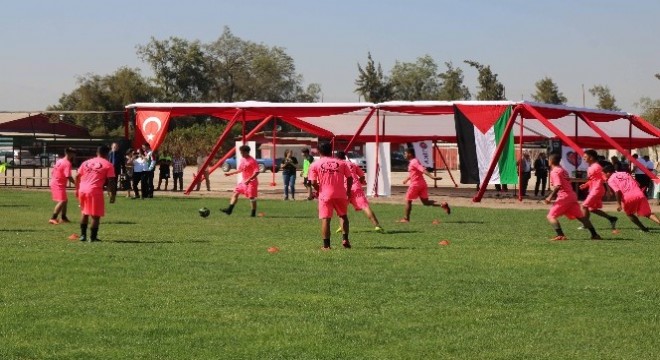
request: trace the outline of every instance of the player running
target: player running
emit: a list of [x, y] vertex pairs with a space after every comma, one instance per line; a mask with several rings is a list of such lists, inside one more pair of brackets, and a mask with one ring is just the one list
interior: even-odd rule
[[240, 173], [243, 181], [235, 187], [234, 193], [231, 197], [229, 207], [220, 210], [228, 215], [232, 214], [235, 205], [238, 199], [239, 195], [243, 195], [249, 199], [251, 204], [251, 217], [255, 217], [257, 206], [258, 184], [257, 176], [259, 175], [258, 163], [250, 154], [250, 146], [244, 145], [239, 148], [242, 158], [236, 171], [225, 173], [225, 176], [231, 176]]
[[655, 223], [660, 224], [660, 220], [656, 215], [652, 213], [648, 200], [633, 177], [628, 172], [615, 172], [613, 165], [609, 164], [603, 167], [603, 171], [607, 179], [607, 183], [615, 194], [618, 204], [617, 211], [623, 210], [631, 221], [636, 225], [644, 232], [649, 232], [649, 229], [641, 223], [638, 216], [646, 217]]
[[598, 153], [594, 150], [586, 150], [583, 158], [589, 165], [587, 172], [588, 177], [588, 181], [580, 186], [580, 190], [589, 189], [589, 194], [583, 202], [582, 207], [584, 214], [587, 219], [590, 219], [590, 213], [593, 213], [607, 219], [610, 223], [612, 230], [616, 230], [617, 217], [611, 216], [601, 210], [603, 206], [602, 199], [606, 192], [604, 185], [606, 180], [601, 166], [598, 162]]
[[321, 221], [321, 231], [323, 239], [323, 250], [331, 250], [330, 237], [330, 224], [334, 211], [340, 218], [340, 223], [343, 234], [342, 246], [345, 248], [351, 248], [349, 237], [349, 221], [347, 215], [348, 200], [352, 195], [351, 191], [353, 184], [353, 177], [345, 161], [332, 158], [332, 146], [328, 143], [324, 143], [319, 146], [321, 158], [313, 163], [310, 167], [308, 175], [313, 187], [318, 193], [318, 206], [319, 218]]
[[[345, 152], [339, 150], [336, 154], [336, 158], [344, 161], [349, 168], [353, 180], [352, 184], [351, 195], [348, 202], [354, 207], [355, 211], [363, 211], [364, 213], [374, 226], [374, 230], [383, 234], [384, 230], [380, 225], [378, 220], [374, 212], [370, 208], [368, 201], [364, 192], [362, 186], [366, 184], [365, 175], [362, 169], [358, 165], [347, 160]], [[342, 227], [339, 227], [336, 232], [338, 233], [342, 231]]]
[[410, 220], [410, 215], [413, 201], [419, 197], [424, 206], [442, 207], [448, 215], [452, 212], [447, 202], [437, 203], [436, 201], [428, 199], [428, 186], [423, 176], [425, 175], [434, 180], [441, 180], [441, 177], [436, 177], [426, 170], [416, 158], [414, 148], [408, 148], [405, 153], [406, 158], [409, 162], [408, 169], [409, 175], [403, 182], [404, 185], [411, 182], [406, 194], [406, 204], [404, 212], [404, 218], [398, 221], [404, 223], [408, 223]]
[[559, 217], [564, 216], [570, 219], [577, 219], [582, 223], [584, 227], [590, 231], [592, 240], [602, 240], [595, 230], [589, 219], [585, 217], [580, 207], [576, 193], [572, 189], [568, 174], [560, 165], [561, 155], [557, 154], [552, 154], [549, 158], [550, 168], [551, 166], [550, 179], [552, 190], [548, 197], [544, 200], [546, 204], [550, 204], [556, 195], [556, 200], [549, 211], [547, 218], [549, 222], [556, 232], [557, 236], [550, 240], [557, 241], [568, 240], [564, 233], [558, 220]]
[[[71, 163], [75, 156], [75, 149], [68, 147], [65, 150], [64, 156], [56, 161], [51, 174], [50, 186], [52, 198], [56, 203], [49, 224], [56, 225], [60, 223], [68, 223], [70, 222], [67, 216], [68, 195], [67, 197], [66, 187], [69, 182], [73, 184], [76, 183], [71, 174], [72, 165]], [[56, 220], [61, 212], [61, 221]]]
[[114, 203], [116, 195], [116, 178], [113, 165], [107, 159], [110, 150], [108, 146], [104, 145], [97, 148], [97, 157], [87, 160], [80, 165], [76, 178], [76, 197], [79, 199], [82, 216], [80, 226], [81, 232], [80, 241], [87, 241], [87, 230], [89, 217], [92, 216], [91, 235], [91, 242], [101, 241], [97, 237], [100, 224], [100, 218], [105, 215], [105, 208], [103, 187], [107, 180], [110, 196], [110, 203]]

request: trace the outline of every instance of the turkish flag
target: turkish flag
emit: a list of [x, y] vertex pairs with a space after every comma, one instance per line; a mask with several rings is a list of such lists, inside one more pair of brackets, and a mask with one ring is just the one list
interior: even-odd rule
[[136, 141], [141, 138], [149, 144], [152, 150], [156, 150], [163, 141], [167, 132], [169, 123], [170, 115], [170, 111], [142, 111], [138, 110], [136, 116], [136, 126], [135, 139]]

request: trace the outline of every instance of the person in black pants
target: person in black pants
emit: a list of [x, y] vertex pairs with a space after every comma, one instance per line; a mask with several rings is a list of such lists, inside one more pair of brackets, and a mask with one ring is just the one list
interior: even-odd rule
[[284, 154], [284, 159], [280, 167], [282, 171], [284, 187], [284, 200], [289, 200], [289, 192], [292, 200], [295, 200], [295, 186], [296, 174], [298, 163], [297, 158], [293, 156], [293, 150], [287, 149]]
[[525, 152], [522, 159], [519, 161], [519, 165], [521, 168], [521, 175], [522, 173], [521, 182], [521, 189], [520, 189], [522, 196], [526, 196], [526, 193], [530, 178], [531, 178], [532, 162], [529, 153]]
[[154, 187], [153, 183], [155, 167], [156, 165], [155, 156], [148, 143], [144, 143], [142, 147], [144, 153], [145, 163], [145, 170], [143, 171], [142, 184], [143, 182], [142, 193], [142, 198], [153, 198]]
[[548, 173], [548, 162], [546, 158], [546, 154], [542, 152], [538, 156], [534, 163], [533, 167], [535, 174], [536, 178], [535, 191], [535, 196], [539, 196], [539, 187], [541, 187], [541, 196], [545, 196], [545, 192], [547, 183]]

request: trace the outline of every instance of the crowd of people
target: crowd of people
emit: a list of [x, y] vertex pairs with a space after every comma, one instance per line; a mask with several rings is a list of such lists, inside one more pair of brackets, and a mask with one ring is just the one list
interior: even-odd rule
[[[541, 152], [533, 163], [529, 154], [525, 152], [518, 163], [522, 176], [522, 191], [524, 196], [533, 171], [536, 175], [535, 196], [540, 193], [547, 204], [552, 204], [547, 219], [557, 234], [552, 240], [567, 240], [559, 222], [560, 216], [579, 220], [594, 240], [602, 239], [591, 222], [591, 213], [607, 219], [613, 231], [617, 231], [618, 218], [603, 211], [603, 200], [608, 194], [617, 202], [617, 211], [622, 211], [641, 231], [648, 232], [649, 228], [640, 221], [640, 217], [645, 217], [658, 224], [660, 220], [652, 213], [648, 199], [653, 197], [654, 190], [659, 203], [658, 187], [639, 165], [652, 172], [656, 172], [656, 165], [647, 157], [633, 156], [639, 163], [631, 166], [614, 156], [608, 161], [593, 150], [586, 150], [583, 159], [588, 166], [586, 182], [579, 189], [589, 192], [581, 205], [568, 173], [560, 164], [562, 155], [552, 154], [548, 158]], [[173, 157], [157, 157], [148, 144], [122, 155], [116, 142], [110, 148], [102, 146], [97, 149], [97, 156], [82, 163], [74, 179], [72, 175], [72, 163], [77, 153], [71, 148], [66, 148], [63, 155], [53, 166], [50, 186], [53, 201], [56, 203], [49, 224], [70, 223], [67, 215], [68, 203], [66, 188], [69, 183], [75, 184], [76, 194], [82, 212], [80, 241], [98, 241], [99, 220], [105, 213], [103, 192], [110, 193], [110, 203], [114, 202], [118, 183], [122, 185], [133, 199], [151, 199], [155, 190], [168, 190], [170, 175], [173, 175], [173, 191], [183, 191], [183, 173], [187, 163], [178, 151]], [[308, 149], [302, 150], [302, 167], [291, 150], [286, 150], [280, 167], [284, 188], [284, 200], [295, 199], [295, 181], [299, 169], [308, 200], [318, 199], [318, 216], [321, 221], [323, 249], [330, 249], [330, 221], [336, 215], [339, 219], [340, 225], [336, 232], [342, 234], [342, 247], [351, 248], [348, 204], [352, 205], [355, 211], [362, 211], [379, 233], [384, 231], [363, 190], [366, 183], [364, 171], [357, 165], [349, 161], [342, 150], [334, 154], [330, 143], [321, 143], [319, 147], [320, 159], [315, 161]], [[447, 202], [438, 202], [429, 198], [425, 176], [433, 180], [441, 180], [429, 172], [416, 158], [414, 148], [408, 148], [405, 154], [408, 161], [408, 176], [402, 184], [409, 184], [405, 199], [402, 223], [410, 222], [413, 201], [419, 199], [424, 206], [441, 207], [448, 215], [452, 212]], [[242, 157], [235, 171], [226, 172], [225, 177], [241, 174], [242, 179], [236, 187], [227, 207], [221, 211], [230, 216], [240, 196], [249, 198], [252, 218], [256, 216], [257, 210], [259, 164], [250, 154], [250, 147], [245, 145], [238, 148]], [[201, 152], [197, 158], [198, 172], [207, 158]], [[154, 190], [154, 174], [157, 166], [159, 174], [158, 185]], [[202, 175], [209, 191], [208, 171]], [[549, 180], [549, 196], [545, 196], [548, 176]], [[89, 239], [87, 233], [90, 217], [91, 222]]]

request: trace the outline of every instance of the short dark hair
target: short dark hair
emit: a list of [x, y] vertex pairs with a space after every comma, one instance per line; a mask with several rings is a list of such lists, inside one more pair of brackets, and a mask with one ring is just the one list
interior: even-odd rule
[[598, 159], [598, 154], [595, 150], [591, 149], [590, 150], [586, 150], [585, 153], [587, 155], [590, 157], [595, 158], [593, 159]]
[[346, 155], [344, 151], [337, 151], [336, 156], [336, 158], [342, 160], [346, 159]]
[[605, 173], [610, 174], [615, 172], [614, 166], [610, 163], [609, 163], [602, 165], [603, 173]]
[[310, 151], [310, 150], [306, 148], [302, 150], [302, 153], [309, 153]]
[[110, 151], [110, 148], [106, 145], [102, 145], [97, 148], [97, 154], [103, 157], [107, 157]]
[[74, 148], [70, 147], [66, 147], [64, 153], [67, 154], [74, 154], [74, 155], [76, 154], [76, 150]]
[[411, 147], [410, 147], [405, 150], [405, 151], [413, 156], [415, 156], [415, 149]]
[[554, 153], [549, 156], [549, 162], [552, 164], [558, 165], [562, 159], [561, 154], [557, 153]]
[[331, 156], [332, 152], [332, 145], [328, 142], [324, 142], [320, 144], [319, 145], [319, 153], [324, 156]]
[[251, 149], [250, 148], [248, 145], [243, 145], [239, 147], [239, 151], [243, 152], [247, 152], [249, 153]]

